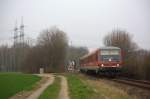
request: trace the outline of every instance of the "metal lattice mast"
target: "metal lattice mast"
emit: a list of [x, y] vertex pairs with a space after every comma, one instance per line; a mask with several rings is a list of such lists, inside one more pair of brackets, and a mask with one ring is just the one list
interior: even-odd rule
[[22, 43], [24, 48], [24, 27], [23, 21], [23, 17], [21, 17], [21, 21], [20, 30], [20, 43]]
[[16, 47], [16, 45], [18, 42], [18, 30], [17, 23], [17, 19], [16, 21], [14, 31], [14, 47]]
[[16, 53], [16, 49], [18, 42], [18, 37], [19, 37], [18, 33], [17, 20], [16, 21], [14, 29], [14, 39], [13, 37], [14, 41], [14, 47], [13, 56], [13, 60], [12, 71], [15, 71], [16, 69], [17, 64]]

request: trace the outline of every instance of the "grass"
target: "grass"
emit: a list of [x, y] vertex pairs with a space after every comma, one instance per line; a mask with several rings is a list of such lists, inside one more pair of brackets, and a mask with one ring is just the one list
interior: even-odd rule
[[110, 86], [106, 83], [103, 83], [98, 81], [97, 83], [97, 81], [93, 83], [90, 84], [94, 85], [95, 89], [98, 91], [99, 95], [99, 97], [101, 97], [113, 99], [133, 99], [127, 95], [127, 93], [114, 87], [115, 86]]
[[92, 88], [83, 82], [81, 80], [79, 77], [73, 74], [67, 74], [66, 76], [68, 80], [69, 88], [69, 94], [71, 98], [72, 99], [91, 99], [91, 97], [93, 97], [94, 92]]
[[61, 86], [60, 83], [60, 78], [59, 77], [55, 77], [55, 80], [53, 84], [48, 86], [48, 88], [46, 88], [46, 90], [42, 93], [38, 99], [57, 99], [58, 97]]
[[72, 99], [136, 99], [136, 97], [132, 96], [130, 96], [124, 91], [120, 89], [115, 87], [116, 86], [111, 85], [108, 83], [104, 81], [100, 80], [96, 81], [98, 80], [90, 80], [86, 77], [81, 75], [75, 74], [77, 75], [73, 74], [66, 74], [67, 80], [68, 78], [69, 90], [69, 94], [71, 98]]
[[130, 95], [126, 94], [128, 93], [112, 85], [108, 82], [101, 80], [96, 81], [98, 80], [94, 81], [95, 80], [89, 80], [84, 77], [81, 77], [83, 80], [93, 87], [94, 87], [94, 88], [97, 92], [97, 97], [96, 95], [97, 99], [136, 99], [136, 97], [132, 96], [128, 96]]
[[20, 73], [0, 73], [0, 99], [7, 99], [12, 96], [21, 91], [26, 90], [31, 90], [34, 84], [42, 78], [35, 75], [26, 74]]

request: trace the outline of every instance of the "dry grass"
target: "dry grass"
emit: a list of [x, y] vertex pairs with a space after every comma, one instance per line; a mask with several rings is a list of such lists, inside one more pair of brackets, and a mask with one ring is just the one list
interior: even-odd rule
[[150, 99], [150, 93], [149, 95], [150, 91], [149, 90], [145, 90], [137, 87], [124, 84], [119, 83], [112, 81], [108, 80], [104, 79], [106, 80], [101, 80], [105, 83], [109, 83], [109, 85], [116, 87], [121, 90], [125, 92], [129, 95], [137, 98], [134, 99]]
[[88, 77], [83, 77], [83, 75], [80, 75], [81, 79], [90, 86], [93, 87], [96, 93], [93, 97], [92, 99], [137, 99], [136, 96], [131, 96], [126, 93], [128, 92], [125, 92], [125, 91], [114, 86], [108, 83], [103, 80], [91, 80], [86, 78]]
[[87, 81], [91, 86], [96, 87], [94, 88], [98, 91], [96, 92], [99, 93], [101, 97], [104, 97], [104, 99], [137, 99], [134, 97], [129, 96], [126, 92], [115, 87], [103, 82], [104, 81], [97, 81], [87, 80]]

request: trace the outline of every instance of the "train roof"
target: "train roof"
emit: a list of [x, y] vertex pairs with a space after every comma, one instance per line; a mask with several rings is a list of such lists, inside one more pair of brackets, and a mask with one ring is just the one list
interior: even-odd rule
[[92, 52], [89, 53], [81, 57], [80, 59], [83, 59], [93, 54], [97, 51], [99, 50], [103, 50], [116, 49], [120, 50], [120, 48], [118, 47], [110, 46], [108, 47], [101, 47]]
[[89, 53], [81, 57], [80, 59], [83, 59], [93, 54], [97, 51], [100, 50], [99, 48], [97, 49], [96, 50]]

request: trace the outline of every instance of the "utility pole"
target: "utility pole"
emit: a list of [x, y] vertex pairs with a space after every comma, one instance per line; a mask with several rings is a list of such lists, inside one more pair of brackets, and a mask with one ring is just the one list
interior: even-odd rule
[[13, 37], [14, 41], [13, 56], [13, 60], [12, 63], [13, 61], [12, 67], [12, 71], [15, 71], [16, 70], [17, 60], [17, 56], [16, 58], [17, 55], [16, 54], [17, 50], [16, 52], [18, 41], [18, 33], [17, 20], [16, 21], [14, 29], [14, 39]]
[[16, 20], [14, 31], [14, 38], [13, 36], [14, 42], [13, 54], [12, 58], [13, 56], [12, 65], [12, 71], [20, 71], [21, 67], [20, 67], [22, 64], [22, 62], [24, 58], [24, 51], [25, 53], [24, 48], [25, 44], [24, 46], [25, 41], [24, 43], [24, 38], [25, 34], [24, 36], [24, 30], [23, 17], [21, 17], [21, 23], [18, 29], [17, 25], [17, 21]]
[[[21, 17], [21, 25], [20, 25], [20, 28], [18, 29], [18, 27], [17, 27], [17, 20], [15, 24], [15, 28], [14, 28], [14, 47], [16, 46], [17, 43], [24, 43], [24, 24], [23, 24], [23, 17]], [[18, 32], [20, 32], [18, 33]], [[19, 31], [18, 31], [19, 30]]]
[[15, 49], [17, 42], [18, 44], [18, 32], [17, 23], [17, 19], [15, 24], [14, 31], [14, 47]]
[[20, 30], [20, 35], [19, 36], [20, 40], [19, 44], [20, 43], [19, 49], [19, 53], [18, 58], [19, 56], [18, 61], [18, 68], [17, 68], [20, 72], [22, 64], [22, 63], [24, 59], [25, 48], [24, 50], [25, 46], [24, 42], [25, 44], [24, 39], [24, 30], [23, 17], [21, 17], [21, 21]]
[[24, 48], [24, 26], [23, 21], [23, 17], [21, 17], [21, 21], [20, 30], [20, 37], [19, 35], [20, 39], [20, 43], [22, 43], [23, 44], [22, 47]]

